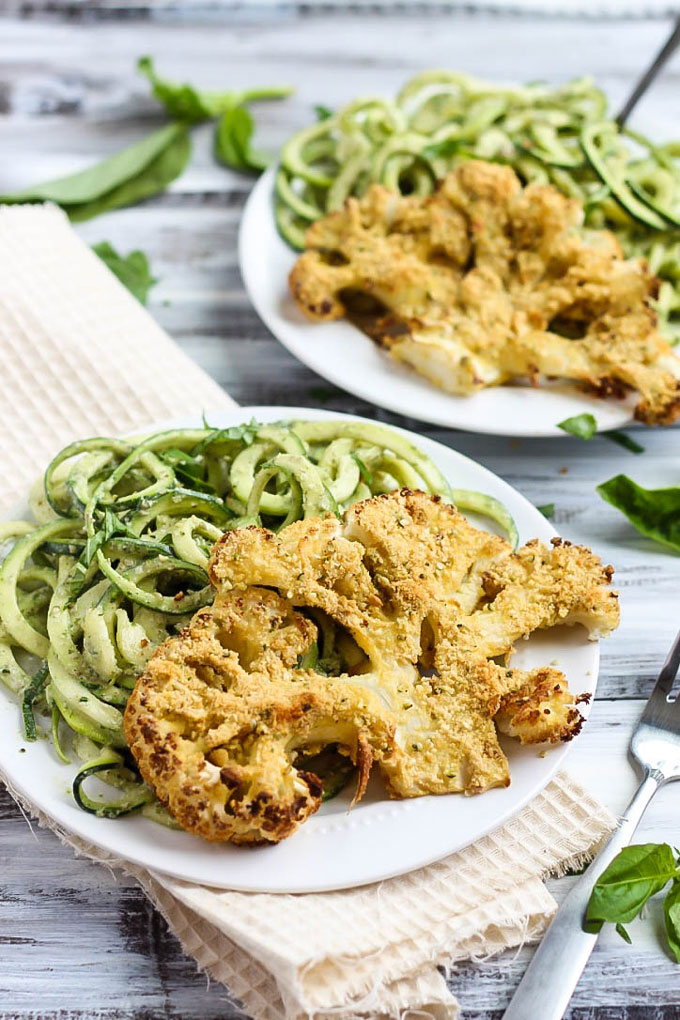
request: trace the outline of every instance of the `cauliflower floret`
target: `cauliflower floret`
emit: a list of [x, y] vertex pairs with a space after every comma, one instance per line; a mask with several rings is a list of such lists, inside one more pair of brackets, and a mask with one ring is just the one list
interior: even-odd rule
[[648, 424], [670, 424], [680, 416], [680, 360], [658, 332], [652, 302], [659, 284], [641, 259], [624, 259], [617, 241], [608, 231], [581, 231], [583, 211], [579, 203], [547, 185], [531, 184], [523, 189], [512, 168], [471, 160], [447, 174], [431, 197], [403, 197], [375, 184], [361, 200], [353, 198], [308, 228], [306, 247], [290, 273], [290, 292], [306, 315], [319, 321], [350, 317], [395, 357], [450, 393], [467, 394], [517, 378], [557, 377], [576, 380], [602, 396], [621, 396], [628, 390], [639, 391], [636, 417]]
[[[215, 604], [198, 612], [190, 627], [158, 648], [132, 694], [125, 715], [126, 735], [142, 774], [183, 827], [209, 839], [244, 843], [275, 842], [291, 834], [321, 804], [322, 784], [316, 775], [296, 768], [296, 759], [334, 743], [359, 766], [358, 800], [375, 762], [392, 797], [452, 792], [477, 793], [509, 782], [508, 764], [497, 738], [497, 726], [525, 742], [569, 740], [583, 721], [561, 672], [546, 668], [528, 672], [499, 665], [494, 659], [511, 654], [514, 641], [536, 630], [563, 623], [582, 624], [598, 635], [618, 625], [618, 599], [610, 587], [611, 572], [589, 550], [558, 541], [549, 549], [534, 540], [514, 554], [507, 541], [472, 526], [455, 508], [423, 493], [404, 490], [357, 503], [339, 520], [333, 517], [296, 522], [277, 535], [255, 527], [228, 531], [213, 549], [209, 570], [216, 589]], [[324, 619], [337, 629], [340, 660], [336, 675], [323, 675], [313, 653]]]

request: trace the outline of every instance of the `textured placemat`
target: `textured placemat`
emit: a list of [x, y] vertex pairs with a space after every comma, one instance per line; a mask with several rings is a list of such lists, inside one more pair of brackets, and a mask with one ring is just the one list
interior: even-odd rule
[[131, 294], [76, 235], [61, 210], [53, 206], [0, 206], [0, 404], [5, 410], [0, 437], [0, 462], [3, 467], [0, 508], [17, 503], [51, 456], [72, 439], [99, 434], [122, 434], [158, 420], [236, 407], [236, 403], [177, 347]]

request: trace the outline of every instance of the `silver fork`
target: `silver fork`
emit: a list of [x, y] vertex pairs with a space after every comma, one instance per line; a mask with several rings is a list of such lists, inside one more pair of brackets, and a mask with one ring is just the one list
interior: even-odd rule
[[631, 739], [630, 752], [644, 772], [643, 780], [622, 818], [621, 823], [604, 848], [565, 898], [533, 958], [502, 1020], [561, 1020], [597, 940], [597, 935], [583, 931], [582, 926], [591, 893], [600, 875], [622, 849], [629, 844], [647, 806], [661, 785], [680, 778], [680, 696], [672, 699], [671, 694], [680, 663], [680, 633], [678, 633]]

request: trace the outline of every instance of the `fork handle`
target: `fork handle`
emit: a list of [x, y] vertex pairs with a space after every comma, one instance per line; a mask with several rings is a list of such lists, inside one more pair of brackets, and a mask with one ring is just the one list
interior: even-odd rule
[[620, 824], [598, 856], [576, 883], [561, 905], [528, 967], [502, 1020], [561, 1020], [597, 940], [598, 935], [583, 931], [582, 924], [593, 888], [603, 871], [623, 848], [629, 844], [644, 812], [663, 779], [659, 773], [647, 771], [641, 784], [622, 817]]

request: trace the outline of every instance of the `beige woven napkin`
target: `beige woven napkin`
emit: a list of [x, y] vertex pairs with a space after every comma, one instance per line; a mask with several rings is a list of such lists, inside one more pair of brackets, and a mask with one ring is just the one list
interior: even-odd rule
[[[460, 1010], [438, 967], [448, 971], [459, 959], [481, 959], [540, 936], [556, 907], [541, 879], [587, 861], [616, 822], [610, 813], [563, 773], [510, 823], [460, 853], [409, 875], [351, 891], [291, 896], [225, 892], [178, 881], [115, 858], [63, 832], [28, 803], [21, 806], [79, 852], [133, 874], [199, 966], [227, 986], [256, 1020], [296, 1020], [300, 1017], [337, 1018], [426, 1016], [438, 1020], [455, 1020]], [[89, 434], [129, 431], [156, 420], [235, 406], [229, 397], [182, 353], [77, 237], [60, 211], [50, 206], [0, 207], [0, 400], [6, 411], [0, 436], [0, 461], [3, 466], [0, 506], [17, 503], [51, 454], [69, 440]]]

